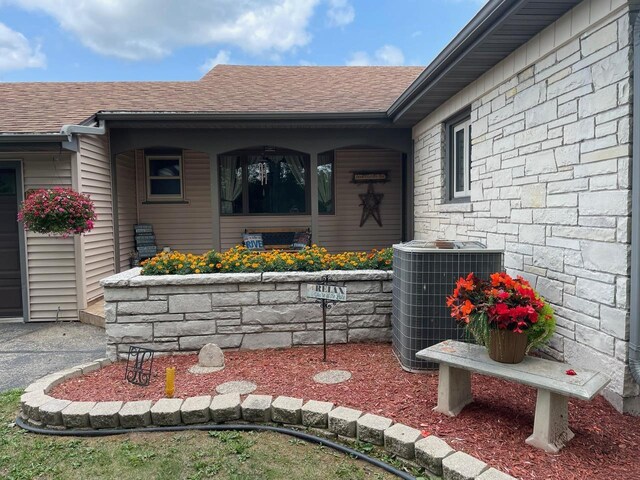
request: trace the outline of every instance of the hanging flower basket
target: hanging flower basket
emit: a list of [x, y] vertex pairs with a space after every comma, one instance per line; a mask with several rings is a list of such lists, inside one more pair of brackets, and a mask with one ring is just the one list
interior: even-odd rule
[[489, 281], [481, 280], [471, 273], [465, 278], [459, 279], [452, 295], [447, 298], [447, 305], [451, 310], [451, 314], [479, 344], [484, 345], [488, 348], [489, 355], [493, 360], [504, 363], [518, 363], [522, 361], [527, 352], [548, 342], [555, 330], [555, 321], [552, 309], [524, 278], [519, 277], [515, 279], [504, 273], [493, 273]]
[[66, 238], [71, 235], [85, 233], [92, 230], [97, 217], [94, 209], [94, 205], [88, 195], [79, 193], [69, 188], [55, 187], [51, 189], [42, 189], [30, 191], [22, 204], [18, 217], [18, 221], [23, 221], [25, 229], [37, 233], [61, 235]]

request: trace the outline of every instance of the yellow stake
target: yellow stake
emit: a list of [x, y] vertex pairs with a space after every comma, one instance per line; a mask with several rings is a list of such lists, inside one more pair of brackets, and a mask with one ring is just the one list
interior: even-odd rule
[[175, 367], [166, 367], [166, 374], [165, 393], [168, 398], [172, 398], [174, 394], [175, 390]]

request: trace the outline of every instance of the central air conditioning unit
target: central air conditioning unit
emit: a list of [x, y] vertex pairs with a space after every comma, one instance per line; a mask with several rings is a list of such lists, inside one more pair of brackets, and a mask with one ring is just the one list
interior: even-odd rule
[[446, 304], [446, 297], [451, 294], [458, 279], [472, 272], [479, 278], [488, 279], [490, 274], [503, 270], [503, 252], [499, 250], [489, 250], [479, 242], [438, 241], [434, 242], [416, 240], [393, 246], [392, 348], [403, 369], [416, 372], [437, 368], [437, 364], [417, 359], [414, 354], [423, 349], [449, 339], [465, 341], [464, 332], [450, 315], [450, 311]]

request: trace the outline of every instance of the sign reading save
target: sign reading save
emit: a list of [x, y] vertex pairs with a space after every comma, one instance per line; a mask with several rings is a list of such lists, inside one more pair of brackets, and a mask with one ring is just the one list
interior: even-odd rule
[[347, 289], [345, 286], [341, 286], [317, 284], [307, 284], [306, 298], [312, 298], [336, 301], [346, 301]]

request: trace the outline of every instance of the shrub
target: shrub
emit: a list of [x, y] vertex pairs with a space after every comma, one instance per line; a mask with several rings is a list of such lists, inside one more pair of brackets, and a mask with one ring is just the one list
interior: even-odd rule
[[23, 221], [25, 230], [47, 234], [60, 234], [65, 237], [75, 234], [80, 234], [92, 230], [97, 217], [94, 209], [94, 205], [89, 196], [77, 192], [69, 188], [55, 187], [51, 189], [41, 189], [30, 192], [22, 204], [18, 217], [18, 221]]
[[369, 252], [347, 252], [336, 254], [331, 254], [325, 249], [314, 245], [296, 252], [289, 252], [277, 250], [265, 251], [251, 251], [242, 246], [236, 246], [222, 253], [213, 250], [201, 255], [185, 254], [178, 252], [161, 253], [143, 262], [142, 275], [156, 275], [202, 273], [275, 272], [298, 271], [343, 270], [355, 270], [372, 269], [387, 270], [391, 268], [392, 260], [392, 249], [376, 250]]

